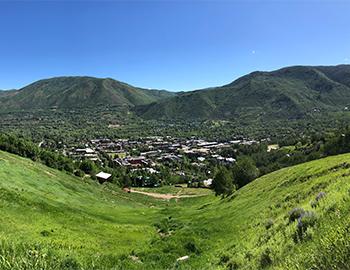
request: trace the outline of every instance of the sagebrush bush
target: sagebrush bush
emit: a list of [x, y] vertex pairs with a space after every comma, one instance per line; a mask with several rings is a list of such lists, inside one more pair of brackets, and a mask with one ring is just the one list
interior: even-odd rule
[[324, 192], [319, 192], [316, 197], [315, 199], [317, 202], [324, 198], [325, 196], [326, 198], [326, 193]]
[[297, 229], [295, 234], [294, 239], [296, 242], [304, 239], [308, 228], [312, 227], [316, 224], [317, 220], [317, 217], [315, 213], [311, 211], [305, 211], [297, 220]]
[[296, 208], [292, 209], [289, 213], [289, 221], [290, 223], [293, 222], [301, 217], [305, 212], [306, 211], [302, 208]]

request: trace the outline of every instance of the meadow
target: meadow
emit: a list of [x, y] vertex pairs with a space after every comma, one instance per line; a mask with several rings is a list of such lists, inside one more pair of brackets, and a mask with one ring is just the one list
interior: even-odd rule
[[[89, 179], [83, 180], [20, 157], [0, 151], [0, 269], [350, 269], [350, 242], [348, 238], [350, 227], [350, 154], [335, 156], [283, 169], [259, 178], [228, 197], [216, 197], [205, 189], [205, 196], [167, 200], [161, 200], [139, 194], [122, 192], [117, 186], [109, 184], [100, 185]], [[177, 188], [161, 187], [157, 192], [177, 194]], [[189, 256], [187, 260], [177, 261], [182, 256]]]

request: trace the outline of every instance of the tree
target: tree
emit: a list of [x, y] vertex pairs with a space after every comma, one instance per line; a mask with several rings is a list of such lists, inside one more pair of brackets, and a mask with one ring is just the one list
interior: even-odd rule
[[116, 179], [118, 179], [117, 182], [118, 180], [117, 184], [122, 187], [124, 188], [128, 188], [128, 187], [132, 186], [132, 182], [130, 176], [127, 174], [123, 174], [125, 175], [121, 175]]
[[87, 174], [91, 174], [95, 172], [96, 171], [96, 167], [95, 163], [92, 162], [92, 161], [85, 159], [87, 160], [82, 161], [79, 167], [80, 167], [80, 168], [83, 172]]
[[214, 190], [216, 195], [230, 195], [234, 191], [235, 187], [233, 183], [233, 179], [231, 174], [225, 167], [221, 167], [215, 176], [213, 181], [212, 186]]
[[258, 169], [257, 169], [253, 160], [249, 157], [244, 157], [240, 159], [239, 159], [233, 168], [233, 177], [236, 184], [238, 188], [240, 188], [249, 183], [253, 180], [258, 177], [259, 173]]

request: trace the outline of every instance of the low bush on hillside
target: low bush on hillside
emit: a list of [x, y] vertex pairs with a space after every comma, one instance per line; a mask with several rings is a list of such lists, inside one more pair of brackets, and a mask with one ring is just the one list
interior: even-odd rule
[[307, 230], [312, 227], [316, 224], [317, 218], [314, 212], [309, 211], [305, 211], [297, 220], [297, 228], [296, 232], [294, 236], [294, 241], [296, 241], [296, 242], [304, 240], [306, 236]]
[[289, 213], [289, 221], [290, 223], [293, 222], [301, 217], [305, 212], [306, 211], [302, 208], [296, 208], [292, 209]]

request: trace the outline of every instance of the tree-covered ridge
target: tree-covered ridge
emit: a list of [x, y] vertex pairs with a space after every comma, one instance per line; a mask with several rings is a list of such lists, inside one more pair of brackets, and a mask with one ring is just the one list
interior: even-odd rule
[[289, 67], [270, 72], [255, 72], [242, 77], [227, 85], [208, 89], [182, 93], [174, 97], [136, 108], [137, 113], [144, 118], [155, 119], [227, 119], [243, 118], [249, 120], [264, 119], [297, 119], [322, 113], [347, 110], [350, 103], [350, 65], [345, 65], [316, 67], [306, 66], [299, 66]]
[[160, 99], [175, 95], [170, 92], [159, 90], [148, 90], [132, 86], [109, 78], [103, 79], [88, 77], [56, 77], [35, 82], [17, 91], [4, 93], [0, 95], [0, 103], [2, 111], [17, 109], [22, 109], [29, 110], [34, 109], [57, 108], [73, 108], [111, 106], [125, 107], [127, 109], [137, 105], [141, 105], [157, 101]]
[[60, 77], [38, 81], [19, 90], [0, 92], [0, 103], [2, 111], [18, 109], [26, 110], [56, 108], [60, 109], [75, 108], [98, 108], [106, 106], [117, 106], [127, 111], [131, 109], [143, 118], [150, 119], [235, 119], [239, 118], [253, 121], [259, 119], [267, 120], [284, 119], [297, 119], [317, 116], [321, 113], [339, 112], [348, 110], [350, 105], [350, 65], [340, 65], [338, 66], [299, 66], [289, 67], [270, 72], [254, 72], [242, 77], [227, 85], [189, 92], [174, 93], [166, 91], [150, 90], [135, 87], [109, 78], [101, 79], [90, 77]]

